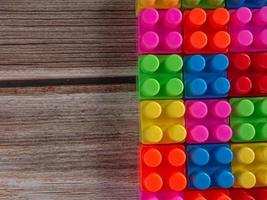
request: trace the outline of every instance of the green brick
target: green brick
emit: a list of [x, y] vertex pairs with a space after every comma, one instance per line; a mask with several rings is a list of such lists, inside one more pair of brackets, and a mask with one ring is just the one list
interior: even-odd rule
[[183, 93], [184, 87], [182, 79], [182, 75], [183, 59], [178, 55], [175, 54], [171, 55], [143, 55], [138, 58], [138, 81], [139, 99], [178, 99], [183, 97]]
[[267, 97], [258, 97], [256, 98], [236, 98], [230, 99], [230, 103], [232, 107], [232, 113], [230, 118], [230, 122], [233, 132], [232, 142], [260, 142], [267, 141]]
[[182, 8], [206, 8], [210, 9], [215, 8], [225, 7], [225, 0], [182, 0]]

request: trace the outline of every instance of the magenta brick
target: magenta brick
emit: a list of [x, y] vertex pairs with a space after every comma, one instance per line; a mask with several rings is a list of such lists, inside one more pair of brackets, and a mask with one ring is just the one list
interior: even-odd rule
[[167, 10], [157, 10], [153, 8], [148, 8], [139, 13], [138, 20], [138, 54], [151, 54], [149, 53], [158, 54], [164, 54], [177, 53], [181, 52], [182, 43], [183, 39], [182, 40], [181, 30], [182, 14], [180, 10], [176, 8], [172, 8]]
[[184, 200], [183, 195], [182, 193], [176, 192], [158, 192], [154, 193], [146, 192], [142, 192], [140, 196], [140, 200], [161, 200], [165, 199], [170, 200]]
[[187, 143], [191, 144], [208, 143], [224, 143], [230, 141], [232, 134], [232, 130], [229, 125], [229, 117], [231, 113], [231, 107], [229, 103], [225, 100], [187, 100], [186, 103], [186, 117], [187, 139]]
[[231, 17], [229, 27], [230, 34], [232, 39], [230, 47], [230, 51], [235, 52], [248, 52], [263, 51], [267, 51], [267, 6], [260, 9], [251, 9], [244, 7], [238, 9], [230, 10]]

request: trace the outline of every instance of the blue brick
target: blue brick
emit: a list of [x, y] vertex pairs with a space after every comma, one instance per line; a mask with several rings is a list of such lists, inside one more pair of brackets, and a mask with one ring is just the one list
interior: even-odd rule
[[184, 56], [184, 74], [185, 94], [185, 98], [189, 99], [212, 98], [222, 98], [227, 97], [230, 90], [230, 83], [227, 77], [227, 71], [229, 64], [229, 60], [226, 55], [222, 54], [215, 55], [202, 55]]
[[255, 8], [260, 8], [267, 5], [267, 0], [226, 0], [226, 7], [229, 8], [238, 8], [242, 7]]
[[211, 144], [207, 145], [187, 145], [187, 172], [188, 178], [189, 188], [194, 189], [204, 190], [210, 188], [230, 188], [234, 183], [234, 177], [231, 170], [231, 163], [233, 158], [233, 154], [228, 144]]

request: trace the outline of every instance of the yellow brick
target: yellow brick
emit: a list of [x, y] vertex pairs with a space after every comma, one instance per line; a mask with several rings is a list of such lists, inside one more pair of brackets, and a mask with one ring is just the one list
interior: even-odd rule
[[185, 141], [186, 136], [185, 121], [184, 117], [185, 111], [185, 107], [183, 101], [179, 100], [149, 100], [140, 102], [140, 126], [141, 132], [140, 137], [141, 143], [146, 144], [162, 144], [181, 143]]
[[242, 144], [231, 144], [231, 148], [234, 153], [234, 159], [232, 165], [232, 170], [235, 177], [235, 183], [234, 187], [241, 188], [247, 188], [267, 186], [267, 143], [246, 143]]
[[176, 8], [180, 8], [181, 6], [181, 0], [137, 0], [136, 3], [136, 11], [138, 15], [139, 11], [145, 8], [150, 8], [163, 9]]

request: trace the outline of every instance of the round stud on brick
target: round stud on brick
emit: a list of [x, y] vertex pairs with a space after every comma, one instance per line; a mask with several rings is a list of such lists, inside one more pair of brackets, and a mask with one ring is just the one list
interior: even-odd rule
[[219, 77], [221, 78], [217, 78], [211, 85], [211, 88], [214, 93], [220, 95], [227, 95], [230, 90], [230, 83], [228, 79], [223, 77]]
[[189, 113], [191, 117], [193, 117], [197, 119], [202, 119], [206, 117], [208, 112], [208, 108], [206, 104], [204, 102], [200, 101], [194, 101], [188, 108], [188, 113]]
[[231, 112], [231, 105], [225, 100], [220, 100], [218, 101], [213, 104], [212, 105], [211, 109], [213, 116], [220, 118], [226, 118], [230, 116]]
[[210, 46], [215, 49], [218, 50], [223, 50], [229, 47], [230, 43], [231, 43], [231, 39], [230, 34], [225, 31], [218, 31], [212, 38], [212, 40], [210, 40]]
[[232, 140], [233, 138], [233, 142], [234, 140], [251, 141], [255, 136], [256, 132], [255, 128], [252, 124], [248, 123], [244, 123], [239, 125], [238, 124], [235, 128], [234, 126], [234, 134]]
[[261, 93], [262, 94], [267, 94], [267, 75], [263, 75], [260, 79], [257, 80], [255, 86], [255, 90]]
[[252, 82], [250, 78], [246, 76], [243, 76], [239, 77], [237, 79], [233, 80], [231, 85], [233, 86], [235, 92], [239, 94], [247, 94], [251, 91], [253, 86]]
[[243, 147], [236, 150], [236, 158], [238, 161], [239, 162], [245, 165], [247, 165], [253, 163], [255, 159], [255, 153], [251, 148], [247, 147]]
[[141, 92], [144, 96], [149, 97], [153, 97], [157, 95], [159, 93], [160, 89], [160, 85], [158, 81], [154, 79], [150, 78], [150, 79], [145, 80], [141, 87]]
[[182, 19], [182, 14], [180, 10], [176, 8], [172, 8], [168, 10], [167, 10], [165, 14], [165, 21], [164, 19], [165, 26], [167, 26], [169, 28], [174, 28], [176, 27], [181, 23]]
[[[247, 70], [250, 66], [251, 64], [251, 59], [249, 55], [245, 53], [239, 53], [241, 54], [236, 54], [232, 57], [231, 58], [231, 63], [234, 69], [238, 70], [243, 71]], [[254, 64], [254, 61], [253, 62]]]
[[227, 9], [223, 8], [218, 8], [214, 10], [209, 18], [209, 23], [211, 26], [212, 27], [216, 29], [219, 28], [225, 27], [225, 25], [229, 22], [230, 16], [230, 15]]
[[160, 104], [154, 101], [152, 101], [145, 103], [145, 105], [143, 107], [143, 115], [147, 118], [151, 119], [155, 119], [159, 117], [161, 115], [162, 109]]
[[267, 116], [267, 99], [264, 99], [260, 101], [255, 104], [255, 113], [260, 116], [264, 117]]
[[233, 159], [233, 152], [227, 147], [221, 147], [217, 149], [216, 149], [214, 153], [214, 157], [217, 162], [224, 165], [231, 163], [231, 162]]
[[267, 10], [267, 6], [264, 6], [254, 13], [253, 20], [254, 24], [260, 26], [266, 26], [267, 22], [267, 14], [266, 16]]
[[250, 9], [245, 7], [241, 7], [234, 11], [231, 15], [231, 22], [233, 26], [242, 26], [250, 22], [252, 18], [252, 13]]
[[207, 173], [203, 172], [201, 172], [193, 174], [190, 178], [192, 183], [195, 188], [202, 190], [208, 189], [210, 187], [211, 183], [211, 179], [209, 175]]
[[208, 65], [210, 70], [215, 71], [223, 71], [227, 70], [227, 69], [229, 65], [229, 61], [227, 56], [223, 54], [218, 54], [213, 56], [209, 59], [208, 63], [209, 63]]
[[189, 47], [193, 49], [194, 50], [200, 50], [207, 46], [208, 41], [208, 37], [207, 36], [204, 32], [200, 31], [194, 31], [196, 32], [192, 33], [189, 39], [188, 43]]
[[253, 102], [248, 99], [243, 99], [235, 103], [234, 104], [233, 106], [235, 115], [237, 115], [241, 117], [247, 117], [251, 116], [254, 112], [254, 106]]
[[243, 188], [249, 189], [254, 187], [256, 183], [256, 178], [254, 174], [248, 171], [241, 171], [237, 172], [235, 176], [236, 180], [236, 181], [238, 184], [239, 185]]
[[209, 162], [210, 158], [209, 152], [203, 148], [199, 147], [200, 148], [195, 148], [190, 151], [190, 158], [193, 163], [200, 166], [204, 166], [205, 165]]
[[267, 29], [265, 29], [263, 30], [257, 34], [255, 38], [255, 42], [254, 42], [257, 47], [262, 48], [267, 47]]
[[158, 23], [159, 19], [159, 14], [157, 10], [153, 8], [146, 8], [148, 9], [144, 9], [141, 15], [141, 22], [143, 25], [144, 26], [149, 29], [152, 28]]
[[197, 97], [201, 96], [205, 94], [207, 90], [207, 85], [206, 81], [200, 78], [197, 78], [188, 83], [188, 88], [187, 86], [188, 92], [192, 95], [190, 96]]
[[215, 140], [216, 138], [216, 141], [219, 141], [224, 143], [230, 141], [231, 137], [232, 139], [232, 133], [233, 135], [231, 127], [225, 124], [220, 124], [222, 125], [219, 125], [215, 127], [213, 133], [214, 131], [214, 135], [213, 136]]
[[145, 129], [143, 134], [143, 138], [146, 144], [147, 143], [157, 143], [161, 141], [163, 137], [163, 133], [161, 128], [155, 125], [153, 125]]
[[255, 126], [256, 132], [256, 134], [255, 139], [257, 140], [266, 141], [267, 139], [267, 123], [260, 123]]
[[253, 66], [255, 69], [262, 70], [267, 70], [267, 53], [260, 53], [256, 54], [256, 55], [252, 57], [253, 61]]
[[173, 32], [168, 33], [165, 39], [165, 48], [169, 50], [176, 50], [180, 48], [182, 44], [183, 40], [183, 39], [180, 33], [178, 32], [173, 31]]
[[194, 143], [203, 143], [208, 140], [209, 136], [209, 131], [205, 126], [201, 125], [197, 125], [193, 127], [189, 130], [189, 136], [188, 134], [189, 140], [190, 140]]
[[176, 78], [173, 78], [171, 79], [167, 82], [165, 86], [165, 90], [166, 94], [172, 97], [175, 97], [181, 95], [184, 89], [184, 87], [183, 83], [180, 79]]
[[237, 46], [248, 47], [253, 43], [254, 39], [253, 34], [248, 30], [242, 30], [237, 33], [236, 34], [234, 38], [234, 40], [232, 40], [233, 45]]
[[150, 192], [156, 192], [160, 190], [161, 190], [161, 189], [163, 185], [163, 181], [160, 175], [156, 173], [153, 173], [149, 175], [144, 179], [144, 185], [146, 189]]
[[146, 7], [153, 7], [153, 6], [156, 2], [156, 0], [142, 0], [140, 1], [141, 5], [142, 5]]
[[171, 165], [177, 167], [179, 167], [185, 164], [186, 159], [186, 155], [184, 151], [178, 148], [175, 148], [169, 152], [168, 156], [168, 160]]
[[160, 165], [162, 161], [162, 156], [160, 152], [156, 149], [154, 148], [152, 148], [148, 150], [144, 153], [143, 160], [146, 165], [150, 167], [156, 167]]
[[149, 50], [149, 51], [153, 50], [157, 48], [159, 44], [159, 38], [158, 34], [152, 31], [148, 31], [150, 32], [146, 32], [142, 37], [141, 40], [141, 44], [142, 48], [146, 49], [144, 50]]
[[185, 69], [189, 72], [199, 72], [203, 71], [206, 65], [206, 62], [204, 57], [200, 55], [192, 55], [194, 56], [187, 57], [185, 61]]
[[176, 143], [178, 142], [179, 143], [184, 141], [186, 137], [186, 129], [181, 125], [177, 124], [175, 125], [174, 125], [170, 127], [166, 130], [166, 134], [170, 140]]
[[182, 58], [178, 55], [175, 54], [168, 56], [164, 62], [164, 68], [167, 72], [172, 73], [176, 73], [182, 70], [183, 64], [183, 62]]
[[141, 70], [145, 73], [153, 73], [157, 71], [159, 67], [160, 63], [159, 62], [159, 58], [158, 60], [157, 56], [153, 55], [146, 55], [148, 56], [144, 56], [140, 58], [140, 66]]
[[173, 101], [167, 105], [166, 110], [165, 108], [166, 114], [167, 116], [171, 118], [180, 118], [184, 116], [185, 112], [185, 108], [184, 104], [180, 101], [176, 100], [178, 101]]
[[178, 172], [178, 173], [173, 174], [169, 179], [169, 186], [172, 190], [176, 191], [180, 191], [184, 190], [187, 184], [187, 180], [185, 176], [181, 173]]
[[214, 177], [215, 177], [216, 184], [220, 187], [223, 188], [229, 188], [233, 186], [234, 182], [234, 177], [232, 173], [226, 170], [222, 170], [224, 171], [217, 172]]
[[188, 17], [188, 21], [189, 25], [190, 25], [195, 28], [197, 28], [201, 26], [206, 22], [207, 16], [207, 15], [204, 9], [200, 8], [195, 8], [191, 10]]
[[265, 147], [259, 146], [256, 150], [255, 152], [257, 161], [265, 163], [266, 161], [267, 163], [267, 147]]

